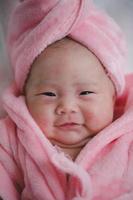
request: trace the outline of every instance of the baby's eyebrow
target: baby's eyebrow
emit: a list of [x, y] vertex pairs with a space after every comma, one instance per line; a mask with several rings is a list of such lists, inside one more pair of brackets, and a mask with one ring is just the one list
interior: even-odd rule
[[[57, 81], [51, 80], [41, 80], [35, 84], [39, 87], [40, 86], [46, 87], [50, 87], [59, 88], [60, 87], [61, 89], [63, 85], [60, 85]], [[89, 80], [91, 81], [84, 81], [82, 82], [78, 81], [80, 82], [77, 81], [72, 83], [72, 86], [75, 87], [79, 88], [82, 87], [97, 87], [98, 86], [98, 82], [93, 80]]]
[[42, 80], [36, 83], [37, 86], [48, 86], [57, 87], [58, 85], [59, 84], [55, 81], [46, 80]]
[[90, 81], [86, 82], [79, 82], [81, 83], [78, 82], [73, 85], [78, 86], [80, 87], [81, 85], [81, 87], [84, 86], [97, 86], [99, 84], [95, 81]]

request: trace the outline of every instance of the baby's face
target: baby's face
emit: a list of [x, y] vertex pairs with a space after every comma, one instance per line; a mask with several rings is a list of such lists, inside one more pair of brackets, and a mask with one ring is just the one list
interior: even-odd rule
[[87, 49], [76, 42], [66, 39], [50, 46], [41, 54], [33, 64], [29, 78], [26, 84], [25, 91], [27, 105], [31, 114], [46, 136], [52, 143], [57, 145], [62, 148], [67, 149], [74, 149], [83, 147], [90, 139], [100, 131], [111, 123], [113, 119], [115, 90], [113, 84], [106, 74], [101, 64], [95, 56]]

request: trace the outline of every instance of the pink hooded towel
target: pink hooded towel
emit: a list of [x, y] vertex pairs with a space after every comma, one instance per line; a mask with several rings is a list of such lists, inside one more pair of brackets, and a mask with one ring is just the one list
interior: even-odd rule
[[[18, 3], [12, 16], [9, 27], [8, 43], [9, 53], [14, 70], [15, 77], [15, 81], [5, 93], [3, 97], [3, 104], [8, 116], [0, 121], [0, 198], [4, 200], [133, 200], [133, 195], [133, 135], [133, 91], [132, 87], [133, 81], [133, 75], [127, 77], [126, 81], [121, 69], [124, 65], [125, 61], [125, 43], [121, 32], [117, 25], [108, 17], [97, 9], [90, 0], [25, 0]], [[51, 144], [29, 113], [25, 101], [25, 97], [21, 94], [27, 75], [34, 60], [48, 45], [66, 36], [68, 36], [84, 45], [92, 51], [100, 60], [107, 71], [116, 88], [117, 96], [118, 96], [115, 108], [115, 118], [114, 122], [99, 133], [84, 147], [74, 162], [71, 160], [62, 152]]]

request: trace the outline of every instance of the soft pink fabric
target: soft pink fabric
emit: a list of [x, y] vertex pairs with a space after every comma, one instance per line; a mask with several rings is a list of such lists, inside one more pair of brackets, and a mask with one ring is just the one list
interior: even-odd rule
[[[0, 122], [0, 197], [5, 200], [85, 200], [133, 200], [133, 91], [132, 87], [133, 83], [133, 73], [127, 80], [127, 87], [124, 94], [118, 100], [116, 108], [116, 115], [122, 115], [118, 118], [110, 125], [94, 137], [83, 149], [78, 156], [75, 162], [72, 161], [68, 158], [57, 148], [53, 147], [39, 128], [31, 116], [26, 106], [24, 96], [19, 96], [14, 84], [5, 94], [3, 100], [5, 109], [8, 113], [8, 117]], [[66, 175], [70, 175], [68, 180]]]
[[8, 43], [9, 53], [11, 60], [15, 73], [15, 78], [18, 88], [22, 90], [25, 80], [30, 69], [31, 65], [37, 56], [50, 44], [67, 36], [83, 44], [89, 49], [99, 58], [103, 65], [107, 70], [110, 77], [115, 84], [118, 96], [122, 94], [124, 87], [125, 83], [123, 73], [123, 67], [125, 64], [125, 58], [126, 50], [125, 43], [122, 32], [112, 19], [105, 14], [98, 10], [93, 4], [92, 0], [26, 0], [18, 3], [12, 15], [9, 26]]

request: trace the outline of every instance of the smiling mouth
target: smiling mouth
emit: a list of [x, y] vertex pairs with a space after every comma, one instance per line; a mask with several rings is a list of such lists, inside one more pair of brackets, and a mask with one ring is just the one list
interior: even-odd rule
[[66, 123], [56, 126], [58, 128], [65, 131], [66, 130], [70, 130], [74, 131], [78, 130], [83, 126], [81, 124], [75, 123], [71, 122], [73, 123]]

